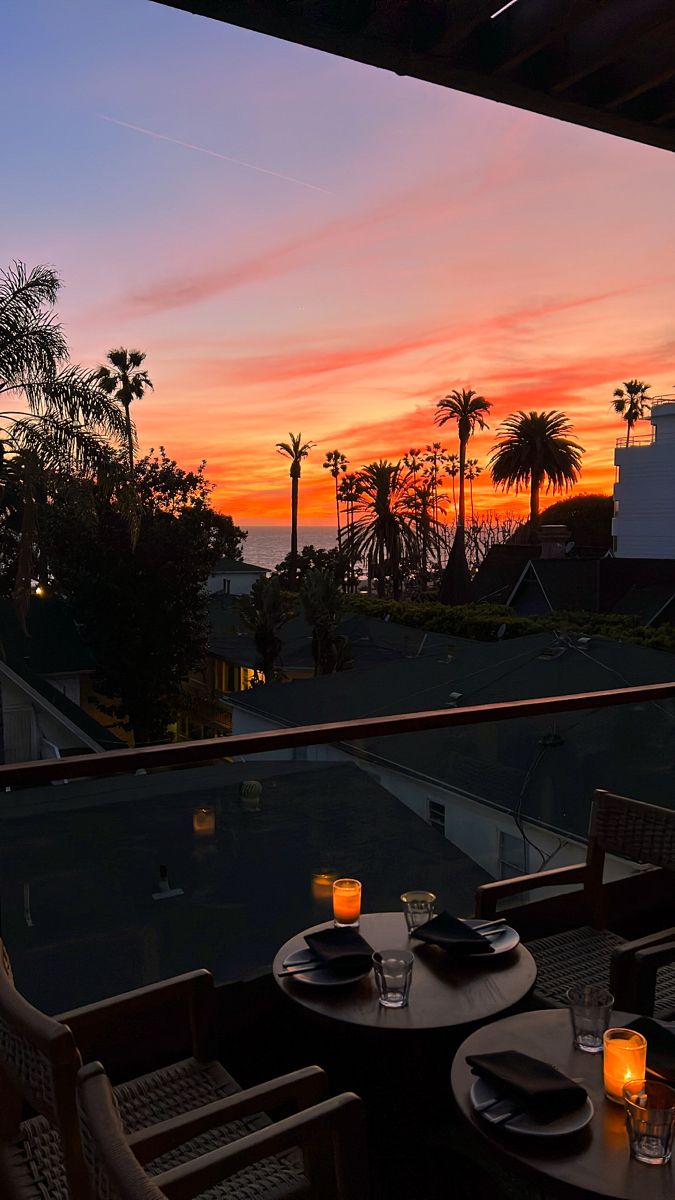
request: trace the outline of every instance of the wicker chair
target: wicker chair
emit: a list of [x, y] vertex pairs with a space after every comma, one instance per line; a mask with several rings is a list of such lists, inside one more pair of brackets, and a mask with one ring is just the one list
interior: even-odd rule
[[[566, 988], [583, 983], [609, 986], [615, 997], [616, 1008], [664, 1017], [672, 1014], [675, 1004], [675, 928], [668, 928], [633, 941], [607, 927], [612, 923], [611, 887], [602, 882], [606, 853], [660, 869], [626, 881], [636, 900], [649, 890], [650, 877], [667, 874], [669, 900], [651, 918], [652, 925], [675, 921], [675, 874], [670, 883], [670, 872], [675, 872], [675, 812], [598, 790], [593, 799], [586, 862], [483, 885], [477, 891], [476, 916], [493, 917], [501, 900], [536, 889], [582, 884], [582, 894], [574, 916], [583, 912], [587, 923], [560, 929], [524, 942], [536, 959], [538, 974], [535, 995], [547, 1005], [565, 1005]], [[556, 927], [556, 900], [523, 904], [508, 910], [508, 921], [525, 930], [535, 924], [544, 925], [547, 916]], [[564, 903], [558, 902], [558, 912], [564, 911]]]
[[295, 1098], [290, 1077], [254, 1088], [190, 1114], [164, 1122], [126, 1138], [113, 1090], [100, 1063], [84, 1066], [78, 1077], [78, 1099], [83, 1150], [93, 1187], [94, 1200], [184, 1200], [199, 1195], [215, 1200], [225, 1197], [245, 1200], [254, 1194], [238, 1181], [245, 1179], [246, 1169], [265, 1156], [281, 1154], [299, 1145], [303, 1149], [308, 1186], [307, 1195], [326, 1200], [365, 1200], [368, 1194], [365, 1122], [361, 1101], [352, 1093], [331, 1098], [200, 1156], [150, 1177], [142, 1165], [150, 1159], [164, 1159], [187, 1139], [193, 1147], [196, 1136], [225, 1119], [244, 1118], [261, 1107], [269, 1109]]
[[[22, 1200], [91, 1200], [91, 1186], [82, 1155], [76, 1096], [77, 1072], [83, 1064], [70, 1026], [33, 1008], [14, 987], [6, 950], [0, 941], [0, 1138], [10, 1145], [5, 1154], [13, 1178], [20, 1180]], [[122, 1027], [140, 1013], [160, 1013], [165, 1005], [183, 1001], [189, 1010], [192, 1033], [192, 1057], [115, 1087], [115, 1097], [126, 1134], [132, 1136], [153, 1125], [235, 1097], [248, 1096], [215, 1058], [213, 1043], [213, 979], [209, 972], [202, 969], [74, 1011], [67, 1018], [89, 1038], [98, 1032], [102, 1040], [110, 1023]], [[230, 1195], [261, 1200], [279, 1200], [308, 1194], [301, 1153], [285, 1150], [277, 1156], [246, 1166]], [[225, 1110], [220, 1124], [206, 1129], [183, 1150], [177, 1148], [148, 1165], [148, 1172], [157, 1174], [178, 1166], [187, 1155], [203, 1154], [247, 1136], [271, 1124], [263, 1109], [244, 1105], [237, 1116]], [[326, 1095], [323, 1073], [317, 1068], [308, 1068], [283, 1081], [285, 1091], [301, 1108], [317, 1102]], [[24, 1102], [38, 1115], [21, 1120]]]

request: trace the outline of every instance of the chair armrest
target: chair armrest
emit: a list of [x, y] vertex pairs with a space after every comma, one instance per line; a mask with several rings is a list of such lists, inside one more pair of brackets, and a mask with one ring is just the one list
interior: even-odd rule
[[202, 1061], [207, 1061], [216, 1056], [209, 1041], [213, 999], [213, 977], [207, 969], [199, 969], [57, 1015], [56, 1019], [71, 1030], [77, 1043], [85, 1042], [93, 1037], [98, 1043], [113, 1019], [125, 1021], [132, 1017], [155, 1011], [168, 1003], [183, 999], [188, 1004], [193, 1035], [193, 1049], [195, 1056]]
[[229, 1145], [154, 1177], [154, 1182], [170, 1200], [188, 1200], [252, 1164], [296, 1147], [303, 1148], [310, 1175], [312, 1194], [324, 1200], [367, 1200], [368, 1194], [365, 1120], [362, 1103], [354, 1093], [345, 1093], [244, 1137]]
[[569, 885], [585, 881], [587, 874], [587, 863], [580, 863], [525, 875], [480, 885], [476, 893], [475, 914], [478, 918], [496, 915], [498, 901], [509, 896], [544, 887]]
[[610, 970], [610, 988], [614, 995], [616, 1008], [649, 1016], [654, 1014], [656, 982], [656, 975], [659, 968], [675, 961], [675, 928], [620, 946], [613, 952]]
[[317, 1066], [310, 1066], [214, 1102], [177, 1117], [155, 1124], [129, 1136], [127, 1140], [138, 1161], [143, 1164], [180, 1145], [208, 1129], [291, 1102], [299, 1109], [310, 1107], [325, 1098], [328, 1090], [325, 1073]]

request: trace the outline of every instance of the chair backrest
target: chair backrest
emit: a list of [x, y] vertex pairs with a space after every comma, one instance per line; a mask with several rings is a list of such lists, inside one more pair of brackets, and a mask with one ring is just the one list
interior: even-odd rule
[[146, 1174], [127, 1143], [112, 1089], [102, 1064], [95, 1062], [87, 1065], [79, 1071], [77, 1093], [83, 1153], [89, 1174], [94, 1200], [166, 1200], [166, 1196]]
[[4, 945], [0, 940], [0, 1105], [3, 1109], [3, 1127], [6, 1134], [15, 1133], [21, 1116], [22, 1102], [26, 1102], [54, 1125], [60, 1135], [64, 1164], [72, 1199], [77, 1200], [86, 1193], [86, 1178], [81, 1152], [76, 1102], [76, 1081], [81, 1059], [71, 1031], [67, 1026], [35, 1009], [16, 989], [13, 982], [9, 957]]
[[604, 853], [616, 854], [633, 862], [675, 870], [675, 811], [620, 796], [604, 791], [596, 791], [592, 808], [589, 832], [589, 847], [597, 847]]

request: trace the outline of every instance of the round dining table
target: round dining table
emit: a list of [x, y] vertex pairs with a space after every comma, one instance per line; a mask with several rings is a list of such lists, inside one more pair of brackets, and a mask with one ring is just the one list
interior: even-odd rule
[[[535, 1182], [543, 1194], [574, 1198], [602, 1197], [611, 1200], [672, 1200], [675, 1193], [675, 1173], [672, 1163], [660, 1167], [641, 1163], [630, 1157], [628, 1136], [622, 1106], [605, 1098], [603, 1083], [603, 1055], [579, 1051], [574, 1046], [569, 1011], [558, 1009], [517, 1014], [484, 1026], [470, 1035], [459, 1048], [454, 1059], [451, 1076], [453, 1095], [461, 1113], [477, 1134], [487, 1157], [494, 1156], [516, 1176], [524, 1176]], [[497, 1127], [475, 1112], [469, 1095], [475, 1078], [466, 1060], [468, 1055], [490, 1053], [507, 1049], [517, 1050], [552, 1065], [585, 1087], [594, 1107], [594, 1116], [585, 1128], [562, 1137], [550, 1138], [519, 1134]], [[620, 1027], [632, 1019], [628, 1013], [613, 1013], [612, 1024]]]
[[306, 949], [305, 934], [333, 927], [327, 922], [297, 934], [281, 947], [274, 960], [273, 968], [275, 980], [288, 999], [319, 1021], [363, 1030], [426, 1034], [459, 1029], [489, 1020], [514, 1008], [531, 992], [536, 979], [536, 967], [532, 956], [522, 944], [505, 954], [464, 957], [452, 956], [440, 948], [409, 938], [403, 912], [362, 914], [360, 921], [360, 933], [374, 950], [410, 949], [414, 957], [412, 980], [408, 1006], [401, 1008], [385, 1008], [379, 1005], [377, 987], [372, 970], [356, 983], [339, 986], [316, 986], [282, 974], [283, 963], [292, 952]]

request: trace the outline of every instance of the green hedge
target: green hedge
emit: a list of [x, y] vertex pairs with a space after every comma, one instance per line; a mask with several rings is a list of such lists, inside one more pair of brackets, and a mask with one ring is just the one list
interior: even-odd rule
[[505, 637], [518, 637], [550, 630], [589, 635], [602, 636], [619, 641], [627, 641], [675, 653], [675, 627], [664, 626], [654, 629], [640, 624], [639, 618], [630, 616], [581, 612], [569, 612], [533, 617], [520, 617], [507, 607], [495, 604], [477, 604], [451, 607], [437, 603], [398, 602], [360, 595], [345, 597], [345, 611], [382, 619], [388, 614], [391, 620], [401, 624], [448, 635], [493, 642], [502, 623], [506, 626]]

